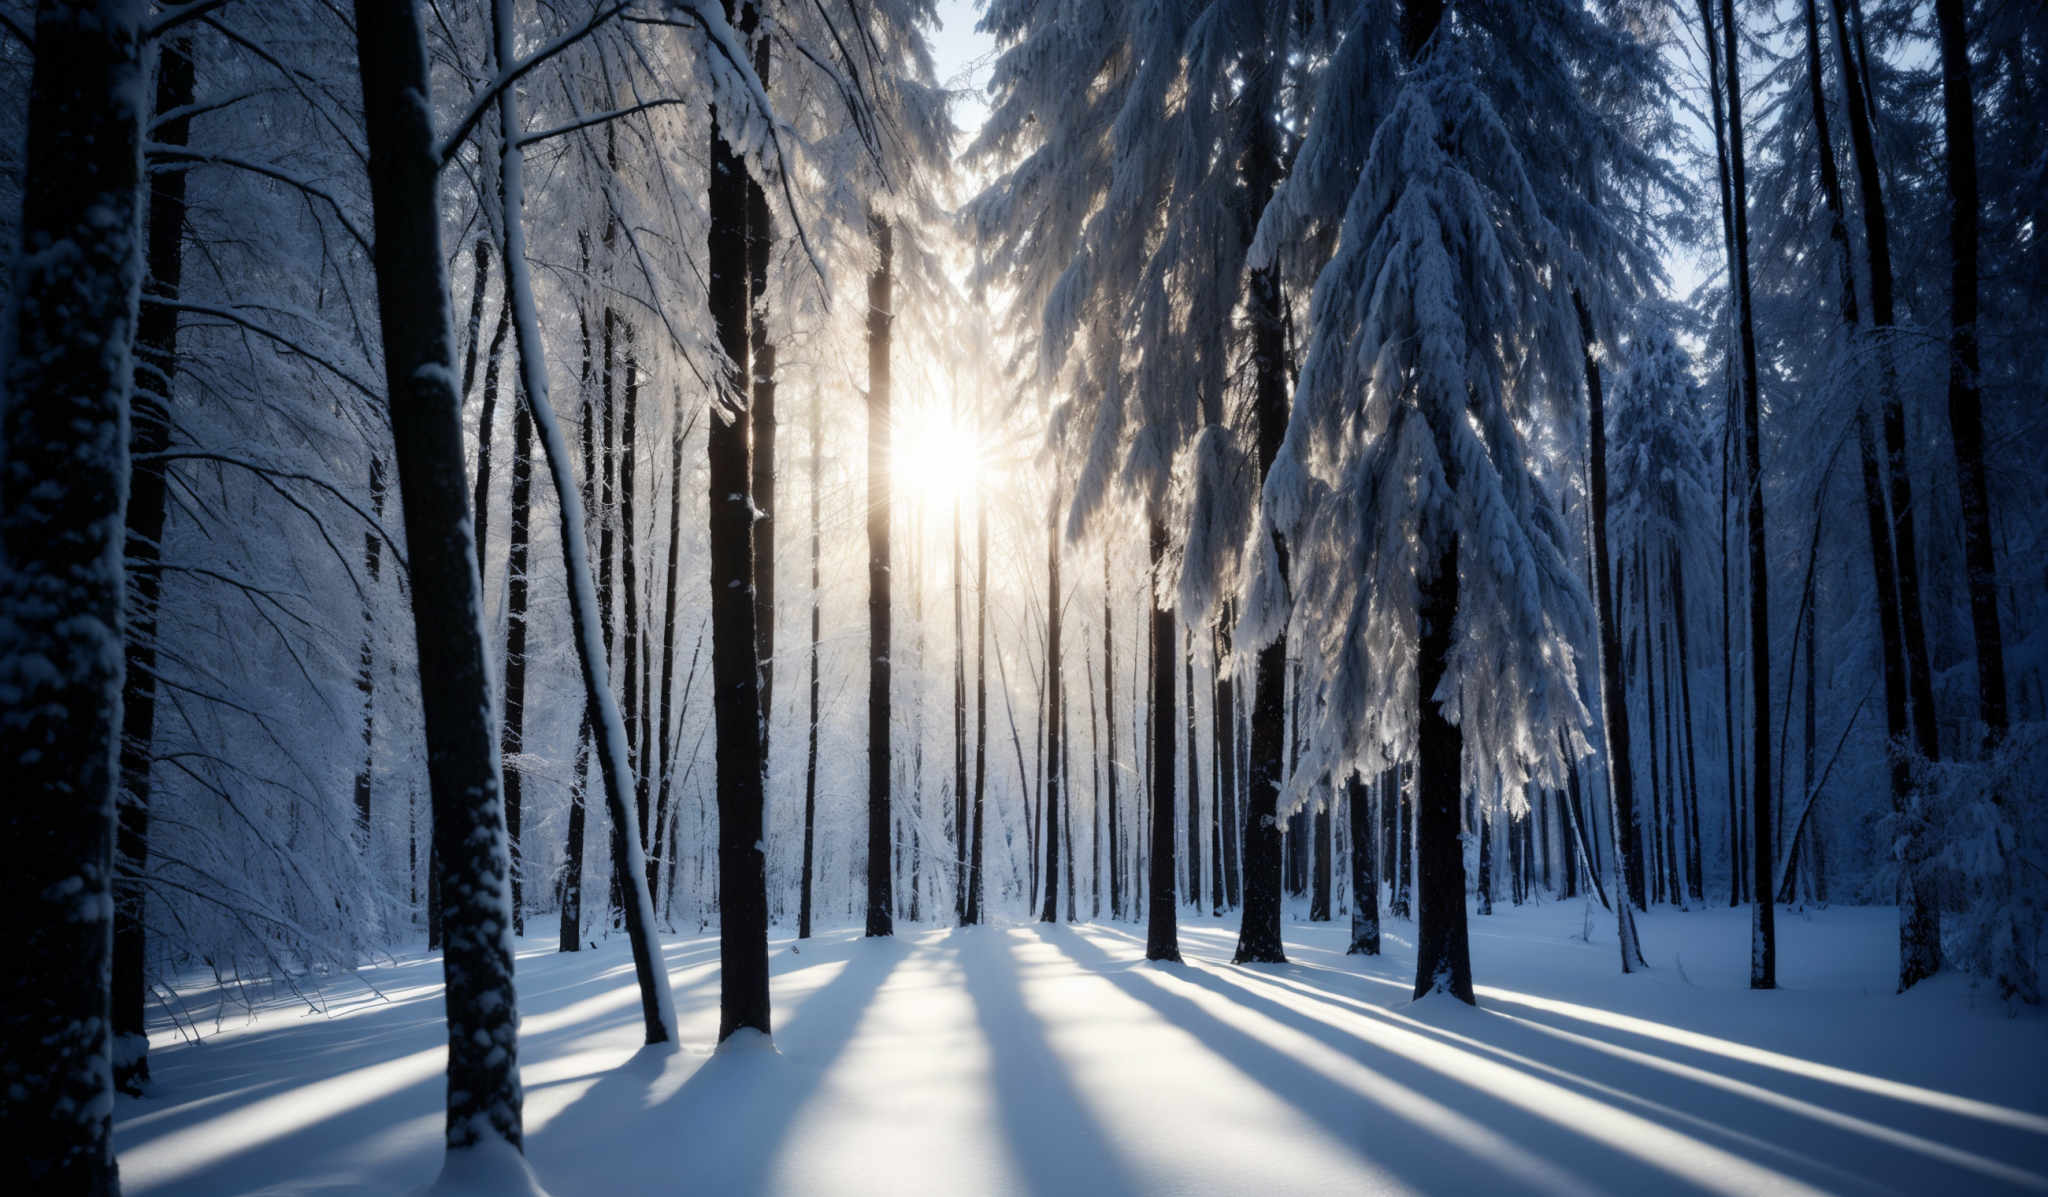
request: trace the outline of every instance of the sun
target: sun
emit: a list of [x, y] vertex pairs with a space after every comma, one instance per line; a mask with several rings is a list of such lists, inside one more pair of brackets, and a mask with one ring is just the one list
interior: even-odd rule
[[954, 419], [948, 412], [919, 412], [897, 428], [894, 471], [899, 489], [919, 502], [934, 507], [948, 507], [957, 500], [971, 500], [980, 483], [983, 466], [981, 447], [972, 430]]

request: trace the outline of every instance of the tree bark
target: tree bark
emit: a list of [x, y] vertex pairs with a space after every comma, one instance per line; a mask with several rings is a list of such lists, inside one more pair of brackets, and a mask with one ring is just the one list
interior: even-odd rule
[[[707, 246], [708, 302], [725, 361], [719, 365], [715, 413], [707, 428], [710, 591], [717, 782], [721, 981], [720, 1042], [743, 1028], [771, 1033], [764, 837], [762, 733], [754, 599], [753, 510], [747, 436], [749, 337], [745, 163], [727, 142], [715, 107], [711, 130]], [[734, 0], [724, 0], [725, 16], [731, 22]]]
[[891, 673], [890, 538], [892, 449], [890, 343], [892, 317], [892, 232], [889, 223], [877, 214], [870, 214], [870, 231], [878, 257], [869, 279], [868, 344], [869, 371], [868, 416], [867, 534], [869, 550], [869, 624], [868, 832], [866, 936], [893, 935], [893, 879], [890, 865]]
[[1351, 935], [1347, 954], [1376, 956], [1380, 954], [1379, 882], [1375, 862], [1373, 822], [1371, 816], [1371, 795], [1361, 776], [1354, 772], [1347, 781], [1347, 800], [1351, 838], [1350, 881], [1352, 890]]
[[984, 920], [984, 805], [986, 778], [987, 706], [987, 555], [988, 533], [986, 496], [977, 497], [976, 724], [972, 816], [972, 844], [969, 859], [969, 899], [967, 923], [978, 924]]
[[0, 679], [0, 759], [8, 763], [9, 838], [20, 854], [5, 872], [7, 968], [0, 980], [0, 1125], [6, 1126], [12, 1169], [31, 1192], [114, 1194], [119, 1187], [111, 1141], [110, 996], [117, 795], [123, 684], [124, 509], [129, 488], [132, 361], [144, 264], [141, 155], [146, 75], [140, 58], [145, 7], [137, 2], [45, 3], [36, 8], [35, 59], [27, 100], [19, 253], [14, 260], [0, 416]]
[[[1951, 300], [1947, 398], [1964, 528], [1966, 578], [1977, 660], [1978, 710], [1986, 749], [1997, 749], [2009, 731], [2009, 710], [1985, 454], [1986, 446], [1979, 375], [1978, 311], [1980, 201], [1976, 163], [1973, 92], [1966, 25], [1966, 5], [1960, 0], [1935, 0], [1936, 20], [1940, 35], [1946, 139], [1945, 164], [1950, 212]], [[2040, 1002], [2040, 987], [2034, 963], [2036, 935], [2032, 918], [2016, 918], [2006, 876], [1997, 880], [1999, 909], [1992, 972], [2003, 997], [2032, 1004]], [[2004, 793], [1993, 797], [2008, 823], [2017, 816]], [[2002, 874], [2012, 868], [2008, 859], [1997, 862]]]
[[1761, 455], [1760, 410], [1748, 249], [1747, 188], [1737, 31], [1732, 0], [1721, 0], [1724, 67], [1727, 83], [1730, 170], [1735, 250], [1732, 273], [1738, 318], [1750, 600], [1750, 661], [1752, 700], [1752, 829], [1754, 901], [1750, 984], [1753, 989], [1775, 988], [1775, 926], [1772, 888], [1771, 765], [1769, 676], [1770, 670], [1768, 567]]
[[1060, 795], [1065, 781], [1061, 737], [1063, 718], [1061, 707], [1061, 625], [1059, 532], [1060, 492], [1057, 475], [1048, 507], [1047, 546], [1047, 627], [1045, 680], [1045, 769], [1043, 859], [1043, 877], [1040, 922], [1057, 922], [1060, 881]]
[[1115, 673], [1112, 588], [1108, 539], [1104, 539], [1102, 548], [1104, 599], [1103, 626], [1103, 654], [1104, 658], [1103, 703], [1107, 752], [1105, 767], [1107, 849], [1109, 876], [1111, 918], [1117, 919], [1125, 917], [1118, 795], [1119, 767], [1117, 758], [1115, 716], [1116, 709], [1114, 679]]
[[1174, 780], [1175, 776], [1173, 712], [1175, 683], [1173, 610], [1159, 605], [1161, 573], [1165, 567], [1169, 536], [1164, 519], [1155, 504], [1148, 522], [1151, 664], [1152, 713], [1149, 761], [1151, 778], [1150, 856], [1148, 874], [1147, 960], [1180, 962], [1175, 894]]
[[[568, 447], [553, 410], [524, 233], [524, 156], [516, 87], [498, 91], [502, 255], [506, 291], [513, 306], [519, 365], [519, 386], [542, 446], [556, 494], [571, 618], [613, 831], [614, 877], [621, 889], [621, 903], [640, 993], [646, 1044], [670, 1043], [676, 1038], [672, 1001], [661, 959], [640, 837], [632, 815], [633, 780], [625, 728], [610, 690], [608, 663], [596, 622], [598, 605], [590, 568], [581, 497], [570, 465]], [[501, 63], [514, 62], [513, 0], [494, 0], [493, 23], [496, 60]]]
[[355, 12], [375, 233], [374, 263], [398, 480], [408, 545], [410, 586], [442, 895], [448, 1037], [446, 1144], [451, 1153], [497, 1139], [517, 1149], [523, 1140], [504, 809], [481, 614], [481, 588], [465, 489], [460, 401], [455, 384], [449, 292], [441, 269], [440, 202], [425, 45], [414, 4], [387, 0], [357, 0]]
[[815, 837], [819, 722], [820, 714], [819, 648], [821, 629], [821, 506], [820, 498], [822, 459], [821, 417], [823, 400], [820, 393], [814, 393], [809, 415], [809, 445], [810, 587], [811, 591], [810, 642], [808, 661], [808, 709], [802, 859], [799, 910], [799, 939], [811, 936], [814, 895]]
[[[528, 590], [527, 570], [530, 546], [532, 425], [530, 414], [521, 406], [515, 412], [511, 485], [507, 592], [507, 633], [504, 675], [504, 713], [501, 734], [502, 757], [510, 760], [523, 752]], [[512, 903], [515, 934], [525, 934], [520, 840], [523, 811], [523, 783], [520, 767], [507, 769], [505, 782], [508, 841], [512, 872]]]
[[[756, 649], [759, 672], [763, 771], [769, 769], [775, 642], [776, 433], [776, 347], [768, 332], [768, 275], [774, 240], [772, 216], [763, 186], [749, 174], [746, 183], [747, 262], [750, 299], [750, 351], [752, 399], [749, 414], [752, 443], [751, 480], [755, 515], [753, 528]], [[770, 38], [759, 31], [758, 4], [748, 2], [741, 11], [739, 34], [753, 42], [754, 68], [764, 90], [770, 83], [772, 59]]]
[[[181, 289], [186, 172], [181, 169], [155, 174], [147, 201], [145, 294], [158, 302], [142, 306], [137, 317], [131, 415], [132, 468], [126, 517], [125, 558], [127, 585], [124, 684], [112, 951], [112, 1017], [114, 1082], [122, 1091], [138, 1095], [148, 1081], [144, 912], [156, 705], [157, 634], [163, 536], [167, 504], [164, 464], [152, 459], [169, 448], [172, 394], [178, 368], [176, 301]], [[189, 38], [179, 34], [163, 41], [156, 70], [153, 141], [180, 148], [188, 144], [195, 75]], [[368, 751], [371, 668], [368, 604], [358, 685], [364, 697], [366, 765], [357, 783], [358, 831], [366, 854], [370, 843]], [[380, 542], [374, 528], [364, 535], [373, 579]]]

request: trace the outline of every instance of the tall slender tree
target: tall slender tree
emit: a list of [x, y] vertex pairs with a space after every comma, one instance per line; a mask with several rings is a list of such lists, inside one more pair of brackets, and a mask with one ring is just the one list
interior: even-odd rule
[[[495, 1141], [519, 1150], [523, 1139], [507, 852], [498, 750], [492, 722], [480, 586], [469, 513], [447, 281], [441, 269], [439, 164], [431, 112], [426, 50], [417, 7], [409, 0], [357, 0], [355, 14], [375, 237], [374, 258], [380, 324], [404, 527], [443, 908], [448, 1053], [445, 1139], [451, 1173], [469, 1153]], [[500, 31], [500, 45], [509, 59], [509, 29]]]
[[[112, 1023], [115, 1085], [133, 1094], [149, 1081], [145, 1004], [145, 886], [157, 694], [157, 631], [167, 497], [164, 463], [155, 459], [170, 446], [170, 410], [178, 371], [178, 298], [181, 291], [187, 171], [178, 169], [154, 175], [147, 199], [145, 295], [156, 301], [142, 307], [137, 318], [131, 413], [132, 472], [130, 478], [125, 549], [128, 588], [120, 772], [119, 823], [114, 891]], [[159, 43], [152, 136], [161, 145], [181, 147], [188, 143], [195, 78], [189, 34], [177, 33]], [[370, 842], [368, 761], [357, 785], [358, 829], [367, 851]], [[358, 686], [371, 685], [370, 637], [366, 626]], [[365, 533], [366, 551], [373, 560], [381, 547], [374, 528]], [[370, 692], [362, 690], [368, 720]]]
[[[717, 783], [721, 991], [720, 1042], [742, 1029], [771, 1032], [764, 829], [763, 739], [754, 598], [753, 508], [748, 453], [748, 370], [751, 328], [749, 316], [746, 208], [747, 167], [731, 140], [737, 125], [747, 117], [712, 108], [707, 238], [708, 303], [724, 359], [718, 369], [714, 416], [707, 428], [711, 627]], [[724, 19], [733, 22], [734, 0], [724, 0]]]
[[893, 879], [891, 867], [891, 603], [890, 544], [892, 448], [890, 343], [892, 323], [893, 235], [890, 223], [878, 214], [870, 214], [870, 232], [876, 255], [868, 286], [867, 517], [869, 595], [868, 816], [866, 936], [893, 935]]

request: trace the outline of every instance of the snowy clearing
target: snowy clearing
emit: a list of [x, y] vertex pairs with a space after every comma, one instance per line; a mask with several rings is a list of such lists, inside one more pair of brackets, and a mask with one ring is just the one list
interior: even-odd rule
[[[528, 1159], [552, 1194], [719, 1193], [1763, 1192], [2040, 1192], [2048, 1189], [2048, 1027], [2034, 1011], [2018, 1016], [1949, 974], [1900, 998], [1890, 993], [1896, 912], [1889, 908], [1789, 912], [1782, 924], [1783, 990], [1753, 994], [1746, 987], [1748, 909], [1656, 914], [1642, 920], [1653, 973], [1620, 977], [1606, 919], [1584, 942], [1582, 903], [1506, 909], [1472, 923], [1481, 1010], [1409, 999], [1413, 948], [1407, 922], [1390, 923], [1385, 957], [1345, 957], [1341, 924], [1288, 924], [1288, 966], [1231, 967], [1236, 920], [1183, 921], [1184, 966], [1149, 966], [1133, 927], [1101, 925], [915, 931], [866, 943], [848, 928], [803, 943], [774, 939], [775, 1055], [743, 1037], [714, 1057], [718, 983], [716, 935], [664, 939], [684, 1050], [639, 1056], [640, 1012], [625, 940], [566, 956], [543, 936], [522, 941], [518, 964]], [[120, 1102], [115, 1136], [128, 1193], [221, 1195], [406, 1191], [432, 1182], [441, 1164], [445, 1043], [438, 957], [415, 954], [367, 974], [388, 1002], [349, 982], [328, 988], [326, 1017], [284, 998], [208, 1023], [217, 990], [184, 995], [208, 1036], [197, 1046], [157, 1031], [152, 1095]]]

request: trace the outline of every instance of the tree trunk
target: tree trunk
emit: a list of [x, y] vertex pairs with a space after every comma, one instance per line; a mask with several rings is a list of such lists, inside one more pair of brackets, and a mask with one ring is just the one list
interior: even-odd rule
[[1467, 934], [1461, 808], [1462, 729], [1448, 718], [1436, 695], [1448, 666], [1459, 593], [1457, 537], [1446, 536], [1432, 574], [1421, 582], [1421, 629], [1417, 665], [1417, 697], [1421, 705], [1416, 766], [1417, 967], [1414, 997], [1440, 991], [1468, 1004], [1474, 1003]]
[[969, 859], [969, 899], [967, 924], [980, 924], [984, 919], [984, 804], [986, 780], [987, 703], [987, 555], [988, 533], [986, 496], [977, 497], [977, 588], [976, 721], [972, 817], [972, 843]]
[[509, 307], [502, 299], [494, 328], [484, 374], [482, 400], [477, 427], [478, 456], [472, 503], [476, 522], [476, 556], [480, 578], [488, 575], [486, 560], [489, 500], [491, 485], [492, 443], [496, 420], [501, 353], [509, 328]]
[[1688, 834], [1687, 863], [1689, 895], [1695, 904], [1704, 902], [1703, 869], [1698, 800], [1698, 775], [1688, 648], [1688, 629], [1683, 563], [1676, 548], [1670, 550], [1667, 558], [1672, 595], [1680, 698], [1681, 723], [1683, 731], [1686, 775], [1687, 827]]
[[1061, 708], [1061, 624], [1059, 526], [1060, 493], [1057, 478], [1048, 507], [1047, 600], [1047, 629], [1045, 678], [1045, 767], [1043, 859], [1041, 922], [1057, 922], [1060, 881], [1060, 794], [1064, 780], [1061, 734], [1063, 719]]
[[1476, 895], [1476, 914], [1489, 917], [1493, 912], [1493, 817], [1491, 811], [1481, 801], [1477, 822], [1477, 835], [1479, 843], [1479, 874]]
[[1189, 902], [1199, 911], [1201, 903], [1200, 801], [1197, 729], [1197, 708], [1191, 628], [1183, 628], [1185, 743], [1187, 784], [1185, 837], [1186, 857], [1186, 890]]
[[868, 832], [866, 936], [893, 935], [893, 879], [890, 868], [891, 670], [890, 545], [891, 481], [890, 339], [892, 316], [892, 234], [890, 225], [878, 215], [870, 214], [870, 229], [878, 259], [869, 280], [868, 347], [869, 365], [868, 422], [867, 531], [869, 551], [869, 624]]
[[1770, 663], [1768, 569], [1761, 456], [1760, 407], [1748, 252], [1747, 189], [1737, 32], [1732, 0], [1721, 0], [1724, 67], [1727, 83], [1730, 169], [1735, 249], [1732, 275], [1736, 300], [1741, 361], [1742, 407], [1750, 602], [1750, 661], [1752, 700], [1752, 830], [1754, 890], [1751, 973], [1752, 989], [1775, 988], [1775, 935], [1772, 878], [1769, 667]]
[[1646, 908], [1645, 876], [1639, 850], [1639, 824], [1634, 797], [1631, 736], [1619, 619], [1615, 608], [1614, 579], [1616, 564], [1607, 533], [1609, 500], [1603, 382], [1591, 316], [1582, 299], [1574, 294], [1583, 345], [1588, 407], [1588, 469], [1596, 615], [1600, 645], [1601, 704], [1606, 744], [1602, 754], [1608, 766], [1616, 818], [1623, 834], [1618, 846], [1627, 899], [1637, 910]]
[[1229, 625], [1233, 617], [1232, 607], [1227, 603], [1216, 627], [1216, 669], [1212, 715], [1212, 752], [1218, 766], [1216, 793], [1217, 818], [1219, 825], [1217, 854], [1220, 868], [1219, 904], [1233, 908], [1239, 904], [1239, 871], [1233, 836], [1237, 828], [1236, 796], [1238, 788], [1236, 726], [1236, 700], [1234, 680], [1223, 671], [1230, 652]]
[[1105, 537], [1102, 548], [1104, 597], [1103, 632], [1103, 652], [1105, 664], [1103, 686], [1103, 705], [1106, 734], [1107, 756], [1105, 767], [1107, 811], [1106, 816], [1111, 918], [1117, 919], [1125, 917], [1118, 795], [1119, 770], [1116, 743], [1114, 681], [1115, 672], [1112, 597], [1113, 593], [1108, 542]]
[[9, 836], [19, 853], [5, 872], [7, 969], [0, 981], [0, 1108], [13, 1172], [34, 1192], [112, 1194], [119, 1189], [111, 1138], [110, 1036], [113, 894], [123, 676], [124, 510], [129, 488], [131, 372], [144, 260], [141, 169], [144, 5], [111, 1], [38, 4], [22, 166], [21, 247], [13, 263], [0, 434], [0, 689], [0, 759], [8, 763]]
[[1347, 954], [1376, 956], [1380, 954], [1379, 885], [1374, 852], [1375, 835], [1371, 815], [1371, 795], [1361, 776], [1354, 772], [1347, 781], [1347, 799], [1351, 839], [1350, 880], [1352, 891], [1351, 936]]
[[[113, 885], [112, 1012], [114, 1082], [122, 1091], [138, 1095], [149, 1080], [147, 1051], [144, 906], [156, 706], [157, 629], [166, 505], [165, 466], [154, 458], [169, 448], [170, 409], [178, 366], [176, 301], [181, 289], [186, 172], [180, 169], [156, 174], [147, 202], [145, 295], [156, 301], [138, 311], [132, 382], [131, 433], [132, 467], [126, 516], [125, 561], [128, 587], [116, 866]], [[180, 148], [187, 145], [195, 76], [189, 38], [179, 34], [162, 42], [156, 73], [153, 141]], [[366, 604], [360, 679], [366, 721], [365, 766], [357, 785], [358, 832], [366, 855], [370, 844], [368, 748], [372, 659], [370, 651], [371, 608]], [[364, 534], [373, 581], [381, 543], [374, 528]]]
[[1959, 0], [1935, 0], [1941, 47], [1947, 193], [1950, 207], [1951, 293], [1948, 387], [1948, 412], [1955, 455], [1965, 536], [1966, 575], [1978, 669], [1979, 714], [1988, 742], [1996, 746], [2008, 731], [2009, 718], [1986, 468], [1977, 325], [1980, 206], [1976, 162], [1973, 94], [1966, 27], [1966, 6]]
[[414, 4], [357, 0], [355, 11], [375, 234], [375, 276], [400, 495], [408, 546], [410, 587], [433, 807], [433, 834], [443, 878], [448, 1074], [445, 1144], [452, 1153], [496, 1139], [518, 1150], [522, 1131], [507, 854], [499, 761], [495, 742], [475, 549], [465, 494], [460, 396], [456, 395], [449, 296], [441, 265], [439, 187], [424, 41]]
[[1149, 558], [1148, 593], [1152, 596], [1150, 628], [1152, 671], [1151, 809], [1147, 949], [1147, 960], [1180, 962], [1175, 897], [1175, 853], [1173, 788], [1175, 775], [1173, 711], [1175, 683], [1174, 655], [1174, 612], [1159, 604], [1161, 572], [1165, 568], [1169, 537], [1164, 519], [1155, 502], [1148, 525]]
[[[755, 515], [753, 527], [754, 561], [753, 591], [761, 716], [762, 763], [764, 774], [769, 767], [775, 644], [776, 374], [776, 348], [767, 331], [768, 275], [774, 240], [772, 217], [763, 186], [749, 174], [746, 185], [747, 266], [751, 301], [750, 348], [752, 402], [749, 411], [752, 445], [751, 478]], [[770, 38], [759, 32], [758, 5], [749, 2], [741, 11], [739, 34], [753, 40], [754, 67], [763, 89], [769, 85], [772, 59]]]
[[[569, 583], [570, 612], [612, 825], [615, 875], [621, 885], [626, 928], [634, 959], [648, 1045], [675, 1041], [675, 1023], [671, 998], [656, 939], [641, 843], [631, 812], [633, 783], [624, 726], [609, 689], [608, 664], [596, 623], [597, 603], [584, 531], [584, 515], [565, 440], [550, 402], [545, 352], [540, 333], [524, 233], [523, 147], [515, 87], [499, 90], [498, 100], [504, 282], [514, 310], [521, 388], [543, 450], [557, 496], [565, 574]], [[493, 21], [497, 61], [515, 62], [512, 0], [494, 0]]]
[[1311, 883], [1310, 921], [1330, 921], [1332, 917], [1334, 831], [1330, 805], [1336, 801], [1334, 791], [1324, 784], [1325, 798], [1323, 805], [1315, 811], [1312, 819], [1313, 851], [1313, 867]]
[[[683, 446], [690, 427], [681, 418], [681, 394], [677, 392], [668, 466], [671, 498], [668, 516], [669, 538], [666, 560], [660, 675], [657, 686], [659, 713], [657, 735], [659, 750], [659, 772], [654, 805], [656, 839], [649, 861], [649, 889], [654, 901], [661, 902], [666, 892], [659, 882], [665, 861], [672, 876], [674, 872], [675, 841], [670, 833], [675, 756], [680, 728], [672, 721], [676, 640], [676, 619], [679, 596], [679, 565], [682, 519]], [[700, 629], [697, 651], [701, 651], [702, 634]], [[656, 754], [650, 751], [646, 758], [654, 761]], [[697, 659], [693, 651], [692, 677]]]
[[956, 921], [963, 926], [967, 923], [969, 881], [967, 874], [967, 785], [966, 692], [963, 557], [960, 514], [961, 497], [955, 494], [952, 509], [954, 673], [953, 731], [954, 735], [953, 835], [955, 913]]
[[636, 517], [638, 422], [640, 379], [633, 324], [621, 320], [624, 345], [623, 376], [623, 405], [619, 451], [619, 511], [621, 580], [624, 599], [621, 670], [622, 712], [634, 782], [634, 811], [643, 846], [652, 842], [648, 770], [651, 757], [644, 726], [645, 704], [641, 690], [643, 637], [638, 574], [637, 521]]
[[[1973, 98], [1965, 8], [1961, 0], [1935, 0], [1936, 18], [1940, 36], [1946, 137], [1945, 165], [1950, 206], [1951, 292], [1948, 386], [1948, 408], [1964, 528], [1966, 577], [1977, 662], [1979, 714], [1987, 749], [2001, 745], [2010, 725], [1985, 453], [1986, 445], [1979, 377], [1978, 298], [1980, 207], [1976, 162]], [[2034, 963], [2036, 934], [2032, 918], [2016, 918], [2009, 888], [2010, 861], [2001, 859], [1992, 970], [2002, 996], [2031, 1004], [2040, 1002], [2039, 982]], [[2005, 794], [1993, 796], [2008, 823], [2017, 816]]]
[[810, 578], [811, 600], [808, 669], [808, 709], [802, 859], [799, 911], [799, 938], [811, 937], [814, 895], [816, 807], [820, 705], [819, 650], [821, 631], [821, 481], [822, 459], [821, 415], [823, 403], [821, 393], [814, 392], [809, 417], [809, 452]]
[[[521, 406], [515, 413], [510, 505], [510, 536], [506, 598], [507, 631], [501, 740], [502, 756], [508, 760], [523, 752], [527, 627], [529, 532], [531, 508], [532, 424], [530, 414]], [[522, 771], [516, 765], [505, 772], [506, 815], [511, 872], [512, 903], [515, 934], [524, 935], [523, 894], [520, 841], [523, 803]]]
[[[717, 782], [721, 981], [720, 1042], [743, 1028], [771, 1033], [764, 836], [762, 733], [754, 601], [753, 509], [748, 454], [747, 391], [749, 340], [745, 163], [726, 142], [715, 107], [711, 131], [707, 245], [708, 303], [725, 361], [720, 364], [714, 417], [707, 426], [710, 591]], [[732, 20], [733, 0], [724, 0], [725, 16]]]

